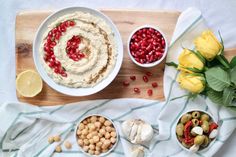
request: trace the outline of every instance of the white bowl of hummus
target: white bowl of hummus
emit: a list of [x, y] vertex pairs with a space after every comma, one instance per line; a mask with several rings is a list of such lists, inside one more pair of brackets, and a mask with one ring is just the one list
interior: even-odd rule
[[82, 7], [70, 7], [58, 11], [46, 18], [39, 28], [36, 35], [33, 46], [33, 56], [36, 68], [43, 79], [49, 86], [61, 93], [73, 96], [84, 96], [93, 94], [100, 91], [110, 84], [119, 72], [123, 58], [123, 46], [120, 34], [113, 22], [105, 15], [99, 11], [93, 9]]

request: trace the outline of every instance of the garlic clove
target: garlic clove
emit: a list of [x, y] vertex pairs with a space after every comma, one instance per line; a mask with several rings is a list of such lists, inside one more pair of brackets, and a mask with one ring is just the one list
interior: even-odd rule
[[213, 129], [209, 135], [210, 140], [211, 139], [214, 139], [217, 135], [218, 134], [218, 130], [217, 129]]
[[130, 157], [144, 157], [144, 148], [141, 146], [137, 146], [139, 147], [135, 147], [132, 151]]
[[191, 153], [196, 153], [199, 149], [199, 145], [194, 145], [189, 148], [189, 149]]
[[128, 120], [123, 122], [121, 127], [122, 129], [123, 134], [127, 137], [129, 137], [132, 129], [133, 124], [134, 124], [133, 120]]
[[142, 125], [141, 140], [142, 141], [147, 142], [151, 140], [153, 136], [154, 132], [152, 127], [150, 127], [152, 126], [146, 123]]
[[202, 135], [203, 133], [203, 129], [201, 127], [197, 126], [193, 128], [192, 127], [191, 134], [196, 136], [197, 135]]
[[128, 137], [132, 143], [137, 143], [138, 139], [138, 134], [139, 124], [138, 126], [135, 122], [131, 129], [130, 135]]

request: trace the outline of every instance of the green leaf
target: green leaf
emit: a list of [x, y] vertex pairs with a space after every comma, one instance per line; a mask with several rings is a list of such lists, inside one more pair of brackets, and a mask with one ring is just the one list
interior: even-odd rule
[[173, 62], [169, 62], [167, 63], [166, 64], [166, 65], [175, 67], [176, 69], [178, 66], [179, 65]]
[[236, 84], [236, 65], [234, 68], [230, 70], [230, 76], [231, 82], [233, 82], [235, 86]]
[[205, 72], [206, 80], [208, 84], [213, 90], [218, 91], [223, 91], [225, 87], [229, 87], [230, 85], [230, 78], [228, 73], [221, 68], [219, 67], [212, 67], [214, 68], [210, 68]]
[[231, 106], [234, 96], [234, 90], [230, 87], [228, 87], [224, 89], [223, 94], [223, 104], [226, 106]]
[[213, 102], [217, 104], [222, 104], [223, 102], [222, 95], [223, 97], [223, 92], [218, 92], [211, 89], [207, 91], [207, 95], [209, 99]]
[[236, 56], [234, 56], [230, 62], [230, 67], [232, 68], [236, 66]]

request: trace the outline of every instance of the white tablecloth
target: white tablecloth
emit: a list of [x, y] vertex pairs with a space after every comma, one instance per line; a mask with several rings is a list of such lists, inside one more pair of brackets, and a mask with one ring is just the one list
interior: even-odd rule
[[[170, 1], [162, 0], [155, 0], [157, 1], [149, 0], [118, 0], [111, 0], [107, 1], [103, 0], [88, 0], [84, 1], [68, 0], [44, 0], [38, 1], [16, 0], [0, 0], [0, 59], [1, 59], [0, 66], [0, 104], [7, 100], [16, 101], [15, 86], [15, 40], [14, 36], [15, 26], [15, 17], [16, 13], [22, 10], [37, 9], [57, 9], [70, 6], [84, 6], [96, 8], [134, 8], [158, 10], [158, 9], [179, 10], [184, 10], [189, 7], [192, 6], [199, 8], [202, 12], [203, 16], [207, 21], [208, 26], [216, 31], [220, 30], [224, 39], [226, 48], [236, 47], [236, 9], [236, 1], [232, 0], [228, 0], [227, 2], [218, 0], [191, 0], [193, 1], [185, 0], [168, 0]], [[216, 157], [222, 157], [220, 156], [229, 157], [233, 156], [236, 152], [234, 148], [236, 144], [236, 132], [232, 136], [217, 154]]]

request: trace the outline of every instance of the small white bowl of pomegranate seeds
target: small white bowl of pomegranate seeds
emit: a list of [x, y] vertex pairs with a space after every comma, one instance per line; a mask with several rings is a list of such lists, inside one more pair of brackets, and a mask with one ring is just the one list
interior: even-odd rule
[[157, 65], [162, 62], [162, 61], [165, 57], [167, 53], [168, 47], [167, 40], [164, 34], [161, 30], [156, 27], [149, 25], [145, 25], [140, 27], [139, 27], [132, 32], [128, 40], [128, 44], [127, 45], [128, 49], [128, 53], [132, 61], [139, 66], [144, 67], [152, 67]]

